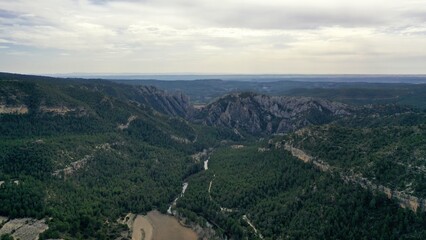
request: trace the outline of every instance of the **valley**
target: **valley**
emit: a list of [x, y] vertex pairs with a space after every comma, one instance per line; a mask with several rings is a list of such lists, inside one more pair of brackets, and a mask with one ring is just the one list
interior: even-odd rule
[[[188, 96], [154, 87], [95, 79], [66, 79], [2, 73], [0, 77], [0, 216], [9, 222], [0, 224], [1, 233], [8, 237], [19, 237], [19, 231], [8, 226], [15, 221], [40, 225], [40, 230], [27, 239], [151, 239], [339, 239], [424, 239], [426, 235], [425, 190], [426, 174], [426, 113], [419, 107], [423, 102], [412, 105], [376, 102], [377, 98], [366, 98], [361, 104], [350, 101], [338, 102], [339, 98], [324, 99], [309, 95], [303, 96], [251, 92], [218, 91], [221, 95], [197, 108]], [[383, 84], [383, 92], [391, 86]]]

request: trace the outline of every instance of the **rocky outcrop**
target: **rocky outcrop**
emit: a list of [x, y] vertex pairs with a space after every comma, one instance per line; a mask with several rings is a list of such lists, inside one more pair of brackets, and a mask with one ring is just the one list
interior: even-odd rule
[[231, 148], [234, 149], [241, 149], [245, 147], [244, 145], [238, 145], [240, 144], [236, 145], [231, 145]]
[[[340, 176], [342, 180], [348, 183], [353, 183], [357, 184], [363, 188], [375, 192], [379, 192], [385, 194], [389, 199], [393, 199], [397, 201], [402, 208], [407, 208], [415, 212], [420, 211], [426, 211], [426, 199], [419, 198], [415, 196], [407, 194], [403, 192], [391, 189], [382, 185], [374, 183], [360, 174], [350, 173], [346, 172], [339, 168], [330, 166], [329, 164], [319, 159], [313, 157], [306, 153], [302, 150], [295, 147], [288, 143], [284, 143], [284, 149], [290, 152], [293, 156], [306, 163], [311, 163], [320, 170], [326, 172], [337, 172]], [[282, 144], [275, 144], [276, 148], [281, 148]]]
[[337, 117], [351, 114], [353, 109], [347, 105], [322, 99], [302, 97], [269, 96], [250, 93], [234, 93], [223, 97], [215, 102], [205, 107], [195, 114], [192, 118], [195, 121], [201, 122], [207, 125], [228, 127], [246, 131], [253, 134], [269, 134], [290, 132], [309, 125], [326, 123], [331, 121]]
[[52, 176], [62, 177], [65, 179], [76, 171], [84, 167], [87, 163], [87, 162], [93, 158], [93, 155], [87, 155], [80, 160], [70, 163], [66, 168], [57, 170], [53, 172]]
[[399, 204], [402, 208], [407, 208], [415, 212], [420, 211], [426, 211], [426, 200], [424, 199], [413, 196], [400, 191], [394, 190], [391, 189], [382, 185], [376, 184], [361, 175], [345, 175], [341, 174], [342, 179], [346, 182], [350, 182], [355, 183], [361, 186], [362, 188], [383, 193], [390, 199], [396, 199]]
[[3, 104], [0, 104], [0, 114], [27, 114], [29, 110], [27, 106], [25, 105], [12, 106]]
[[77, 170], [84, 168], [89, 161], [93, 159], [96, 153], [97, 152], [101, 150], [103, 151], [107, 151], [111, 150], [111, 145], [116, 146], [114, 145], [119, 145], [122, 143], [114, 143], [112, 144], [108, 143], [104, 143], [102, 144], [96, 145], [91, 154], [86, 155], [81, 159], [77, 161], [71, 162], [69, 165], [62, 169], [55, 170], [52, 174], [54, 176], [65, 179], [70, 176], [74, 174]]
[[185, 144], [189, 144], [193, 142], [188, 139], [183, 137], [181, 137], [174, 135], [169, 136], [171, 137], [171, 139], [179, 143]]
[[137, 119], [137, 118], [138, 117], [133, 115], [129, 117], [126, 123], [127, 124], [119, 124], [117, 127], [118, 129], [123, 130], [128, 128], [131, 122], [132, 122]]
[[130, 99], [146, 106], [152, 107], [156, 111], [172, 116], [176, 116], [185, 117], [190, 116], [194, 109], [190, 103], [189, 98], [185, 95], [181, 93], [170, 93], [151, 86], [140, 86], [136, 88], [136, 93], [129, 97]]
[[303, 151], [299, 149], [294, 147], [287, 143], [285, 143], [284, 148], [285, 150], [290, 151], [291, 154], [301, 160], [306, 163], [311, 163], [313, 159], [313, 157], [307, 154]]
[[284, 144], [284, 149], [288, 151], [294, 156], [306, 163], [310, 163], [322, 171], [331, 171], [335, 169], [335, 168], [332, 167], [327, 163], [321, 160], [315, 158], [307, 154], [303, 151], [300, 149], [296, 148], [291, 145], [287, 143]]
[[[38, 108], [37, 112], [44, 113], [48, 113], [56, 115], [65, 115], [69, 113], [76, 113], [80, 116], [85, 115], [87, 114], [85, 109], [83, 108], [70, 108], [66, 106], [45, 106], [43, 105]], [[29, 112], [29, 108], [25, 105], [24, 104], [20, 105], [14, 105], [12, 106], [8, 105], [0, 104], [0, 114], [28, 114]]]
[[77, 110], [72, 108], [71, 109], [66, 106], [40, 106], [39, 111], [45, 113], [51, 113], [59, 115], [64, 115], [70, 112]]
[[209, 149], [203, 149], [203, 151], [196, 153], [192, 155], [191, 156], [191, 157], [194, 161], [195, 162], [197, 163], [205, 160], [208, 159], [213, 149], [211, 148]]

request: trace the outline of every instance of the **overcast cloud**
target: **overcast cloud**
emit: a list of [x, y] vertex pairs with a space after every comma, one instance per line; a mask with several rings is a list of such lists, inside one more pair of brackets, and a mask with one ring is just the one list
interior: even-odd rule
[[360, 0], [356, 1], [338, 0], [255, 0], [227, 0], [221, 1], [203, 0], [71, 0], [0, 0], [0, 71], [31, 73], [69, 73], [76, 72], [99, 73], [304, 73], [381, 73], [426, 74], [426, 0]]

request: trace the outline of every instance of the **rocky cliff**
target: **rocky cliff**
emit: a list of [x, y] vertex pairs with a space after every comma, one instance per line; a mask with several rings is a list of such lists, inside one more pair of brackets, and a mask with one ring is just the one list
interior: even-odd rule
[[157, 111], [166, 114], [173, 116], [178, 116], [185, 117], [190, 114], [194, 110], [187, 96], [181, 93], [176, 92], [174, 93], [170, 93], [151, 86], [139, 86], [132, 89], [134, 92], [134, 94], [128, 97], [141, 104], [151, 107]]
[[328, 123], [340, 116], [350, 115], [353, 110], [350, 106], [344, 104], [321, 99], [302, 97], [269, 96], [250, 93], [235, 93], [227, 95], [208, 105], [192, 116], [193, 121], [202, 122], [207, 125], [216, 126], [223, 126], [246, 131], [253, 134], [269, 134], [290, 132], [308, 125]]

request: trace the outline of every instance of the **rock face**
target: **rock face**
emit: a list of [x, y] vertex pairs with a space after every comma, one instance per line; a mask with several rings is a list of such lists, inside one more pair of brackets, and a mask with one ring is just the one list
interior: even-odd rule
[[82, 168], [86, 165], [88, 161], [92, 159], [94, 157], [91, 155], [86, 155], [83, 159], [70, 163], [70, 165], [63, 169], [61, 169], [54, 171], [52, 175], [54, 176], [63, 177], [64, 179], [71, 175], [76, 171]]
[[194, 110], [190, 103], [189, 98], [185, 95], [181, 93], [169, 93], [151, 86], [140, 86], [136, 88], [136, 93], [132, 97], [135, 102], [151, 107], [157, 111], [168, 115], [186, 117]]
[[66, 106], [40, 106], [39, 111], [45, 113], [50, 113], [58, 115], [64, 115], [70, 112], [73, 112], [77, 110], [72, 108], [71, 109]]
[[14, 106], [9, 106], [4, 104], [0, 104], [0, 114], [27, 114], [28, 112], [28, 107], [24, 105]]
[[419, 211], [422, 212], [426, 211], [426, 200], [415, 196], [404, 193], [403, 192], [391, 189], [382, 185], [375, 184], [371, 181], [361, 175], [341, 175], [342, 179], [346, 182], [350, 182], [355, 183], [366, 189], [383, 193], [390, 199], [395, 199], [399, 203], [400, 207], [409, 209], [415, 212]]
[[227, 95], [202, 109], [192, 117], [193, 120], [201, 122], [207, 125], [229, 127], [246, 131], [253, 134], [262, 134], [284, 133], [296, 130], [305, 126], [313, 124], [321, 124], [329, 122], [339, 116], [350, 115], [353, 109], [347, 105], [322, 99], [299, 97], [267, 96], [250, 93], [236, 93]]
[[137, 118], [138, 117], [133, 115], [129, 117], [126, 124], [119, 124], [117, 127], [118, 129], [123, 130], [128, 128], [131, 122], [137, 119]]

